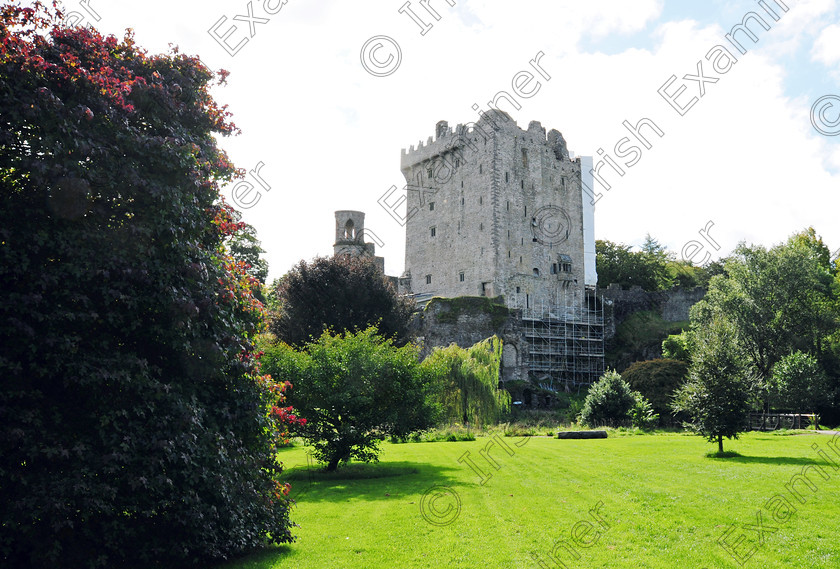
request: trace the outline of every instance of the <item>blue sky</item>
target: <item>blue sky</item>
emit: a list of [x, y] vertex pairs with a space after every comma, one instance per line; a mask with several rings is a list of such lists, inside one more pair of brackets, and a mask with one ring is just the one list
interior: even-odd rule
[[[377, 202], [393, 186], [404, 187], [399, 167], [400, 150], [432, 136], [436, 121], [447, 120], [451, 125], [475, 121], [474, 103], [484, 108], [497, 91], [510, 89], [511, 78], [539, 53], [551, 77], [519, 110], [508, 109], [521, 127], [534, 120], [563, 132], [572, 152], [594, 156], [600, 147], [609, 153], [626, 132], [621, 123], [650, 119], [666, 133], [623, 177], [614, 176], [596, 207], [595, 237], [639, 245], [648, 232], [678, 253], [710, 222], [719, 250], [709, 250], [714, 258], [729, 253], [740, 240], [770, 245], [811, 224], [833, 249], [840, 249], [840, 226], [835, 222], [840, 184], [840, 136], [821, 135], [811, 124], [811, 108], [821, 96], [840, 96], [840, 0], [785, 0], [789, 9], [766, 31], [756, 28], [760, 39], [713, 85], [683, 117], [657, 92], [672, 74], [686, 87], [683, 104], [698, 92], [696, 82], [683, 80], [714, 45], [728, 45], [723, 36], [749, 12], [765, 13], [756, 0], [690, 2], [666, 0], [519, 0], [429, 0], [439, 20], [413, 0], [410, 7], [429, 29], [424, 35], [409, 14], [398, 12], [406, 0], [374, 0], [364, 3], [331, 0], [183, 0], [177, 3], [154, 0], [136, 3], [95, 0], [65, 0], [66, 10], [78, 12], [103, 33], [121, 36], [127, 26], [133, 28], [138, 42], [152, 52], [162, 52], [173, 42], [214, 68], [232, 72], [228, 85], [213, 92], [218, 101], [229, 104], [243, 135], [219, 141], [237, 165], [250, 171], [262, 162], [260, 200], [242, 211], [262, 239], [273, 279], [299, 260], [332, 253], [335, 209], [355, 209], [367, 212], [367, 227], [380, 242], [389, 275], [403, 272], [404, 230]], [[401, 59], [390, 75], [376, 76], [362, 66], [362, 46], [377, 35], [389, 38], [376, 54], [382, 63], [394, 45], [400, 45]], [[822, 115], [832, 125], [840, 113], [839, 97]], [[218, 38], [229, 31], [227, 49]], [[776, 8], [781, 0], [764, 0]], [[245, 41], [234, 55], [231, 47]], [[704, 60], [707, 77], [712, 64]], [[254, 18], [252, 38], [248, 18]]]

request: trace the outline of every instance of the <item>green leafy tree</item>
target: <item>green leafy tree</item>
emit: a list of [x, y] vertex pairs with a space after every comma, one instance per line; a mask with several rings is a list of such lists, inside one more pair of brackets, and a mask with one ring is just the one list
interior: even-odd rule
[[798, 350], [816, 355], [822, 353], [825, 338], [837, 329], [837, 311], [833, 288], [833, 280], [828, 268], [820, 259], [820, 253], [812, 247], [794, 239], [768, 250], [759, 246], [739, 245], [734, 255], [727, 260], [725, 273], [712, 278], [706, 297], [691, 309], [692, 329], [696, 332], [721, 317], [733, 326], [736, 341], [762, 382], [768, 381], [774, 365], [786, 354]]
[[678, 360], [688, 363], [691, 361], [691, 334], [690, 330], [685, 330], [678, 334], [669, 335], [662, 343], [662, 350], [663, 358], [667, 359]]
[[600, 282], [606, 285], [613, 283], [619, 284], [624, 288], [629, 288], [633, 286], [640, 286], [645, 290], [655, 291], [665, 289], [671, 286], [667, 268], [669, 256], [666, 250], [654, 239], [648, 235], [641, 251], [631, 252], [631, 246], [600, 240], [596, 241], [596, 264]]
[[815, 357], [798, 351], [783, 357], [774, 365], [771, 381], [771, 400], [775, 401], [778, 407], [798, 413], [813, 412], [820, 404], [825, 402], [831, 395], [826, 375]]
[[375, 325], [382, 335], [393, 339], [399, 347], [409, 342], [410, 336], [408, 329], [414, 308], [413, 301], [397, 294], [393, 286], [371, 259], [364, 257], [341, 256], [329, 258], [317, 258], [310, 263], [302, 261], [273, 284], [273, 298], [268, 298], [269, 306], [277, 306], [268, 326], [279, 340], [300, 348], [327, 329], [335, 332], [356, 331]]
[[434, 378], [435, 390], [441, 413], [440, 420], [448, 424], [459, 422], [482, 425], [494, 422], [510, 410], [510, 394], [505, 390], [499, 388], [502, 342], [498, 337], [494, 336], [465, 349], [453, 344], [446, 348], [435, 348], [422, 364], [424, 371]]
[[812, 258], [814, 258], [821, 267], [827, 270], [831, 271], [831, 252], [820, 236], [816, 235], [816, 230], [812, 226], [795, 234], [788, 239], [787, 245], [796, 248], [800, 248], [809, 250]]
[[23, 8], [6, 3], [0, 6], [0, 303], [0, 564], [6, 567], [115, 567], [201, 564], [266, 544], [292, 541], [288, 501], [274, 453], [285, 421], [272, 409], [281, 404], [283, 388], [259, 373], [253, 342], [265, 316], [252, 294], [253, 281], [225, 251], [224, 241], [240, 229], [220, 200], [219, 187], [238, 174], [214, 139], [237, 131], [209, 93], [215, 77], [198, 59], [177, 53], [150, 56], [136, 45], [130, 33], [121, 41], [88, 28], [65, 28], [39, 4]]
[[616, 371], [610, 370], [602, 375], [600, 379], [590, 387], [580, 415], [582, 423], [591, 427], [608, 425], [613, 426], [628, 422], [631, 418], [631, 413], [637, 403], [637, 399], [628, 385]]
[[275, 377], [290, 381], [293, 387], [289, 393], [289, 402], [307, 422], [292, 429], [293, 433], [301, 436], [314, 447], [316, 459], [325, 463], [328, 471], [335, 471], [339, 465], [354, 458], [363, 461], [377, 461], [379, 442], [387, 437], [405, 438], [411, 433], [433, 426], [435, 411], [431, 403], [430, 381], [420, 368], [417, 348], [411, 345], [397, 347], [371, 327], [361, 331], [332, 335], [326, 332], [299, 351], [285, 344], [266, 346], [262, 360], [263, 370]]
[[746, 425], [746, 418], [750, 408], [749, 396], [753, 382], [746, 359], [739, 349], [736, 342], [737, 335], [733, 325], [718, 317], [696, 333], [692, 363], [689, 369], [689, 379], [675, 394], [673, 408], [676, 413], [685, 413], [689, 418], [684, 424], [712, 442], [718, 442], [719, 452], [723, 452], [723, 438], [736, 438]]

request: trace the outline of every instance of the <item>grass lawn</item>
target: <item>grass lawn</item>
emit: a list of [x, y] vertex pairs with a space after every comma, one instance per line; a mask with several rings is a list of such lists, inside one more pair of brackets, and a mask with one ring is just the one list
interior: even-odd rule
[[[743, 456], [718, 460], [704, 456], [717, 448], [700, 437], [680, 434], [612, 436], [605, 440], [558, 440], [545, 437], [503, 438], [513, 455], [496, 444], [490, 453], [500, 467], [497, 471], [478, 453], [494, 439], [480, 438], [471, 442], [384, 444], [379, 465], [354, 464], [330, 476], [307, 468], [305, 448], [285, 449], [282, 454], [298, 503], [292, 512], [297, 538], [295, 544], [264, 551], [222, 566], [218, 569], [323, 568], [505, 568], [576, 567], [597, 568], [768, 568], [783, 567], [840, 568], [840, 474], [816, 452], [824, 449], [840, 466], [840, 457], [827, 446], [831, 436], [811, 434], [786, 435], [752, 433], [724, 444]], [[794, 478], [793, 490], [801, 494], [804, 505], [785, 486], [808, 465], [821, 464], [826, 480], [814, 468], [807, 471], [816, 491]], [[468, 465], [457, 461], [468, 450], [476, 466], [493, 475], [484, 483]], [[726, 539], [738, 557], [749, 557], [741, 566], [718, 542], [732, 524], [738, 524]], [[776, 495], [786, 497], [795, 512], [781, 506], [781, 499], [764, 506]], [[435, 485], [448, 487], [455, 495], [438, 490], [423, 499], [426, 492]], [[549, 556], [556, 547], [562, 565]]]

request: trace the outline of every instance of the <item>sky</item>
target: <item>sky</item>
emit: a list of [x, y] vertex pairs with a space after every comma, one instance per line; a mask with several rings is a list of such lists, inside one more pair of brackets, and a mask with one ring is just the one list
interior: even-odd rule
[[[596, 183], [595, 237], [639, 247], [648, 233], [679, 256], [699, 263], [728, 255], [740, 241], [770, 246], [811, 225], [834, 252], [840, 250], [840, 225], [835, 220], [840, 198], [840, 0], [708, 0], [704, 2], [661, 0], [369, 0], [363, 3], [331, 0], [200, 0], [120, 2], [113, 0], [63, 0], [69, 18], [120, 38], [131, 27], [137, 42], [151, 53], [165, 53], [173, 43], [214, 70], [229, 70], [229, 82], [212, 90], [217, 102], [228, 105], [241, 135], [218, 140], [236, 165], [249, 171], [243, 185], [222, 190], [257, 230], [269, 264], [269, 281], [282, 275], [298, 261], [332, 254], [336, 209], [365, 211], [367, 236], [385, 259], [386, 274], [400, 275], [404, 268], [405, 229], [398, 220], [405, 209], [390, 212], [406, 184], [399, 167], [401, 150], [433, 136], [436, 122], [446, 120], [451, 126], [476, 121], [500, 90], [511, 93], [518, 108], [506, 99], [498, 103], [524, 129], [532, 119], [562, 132], [572, 153], [606, 163], [599, 172], [610, 189]], [[650, 147], [627, 157], [626, 126], [644, 125], [640, 131]], [[757, 41], [738, 31], [730, 42], [726, 37], [746, 16]], [[516, 95], [512, 83], [529, 69], [536, 78]], [[543, 76], [529, 63], [538, 57]]]

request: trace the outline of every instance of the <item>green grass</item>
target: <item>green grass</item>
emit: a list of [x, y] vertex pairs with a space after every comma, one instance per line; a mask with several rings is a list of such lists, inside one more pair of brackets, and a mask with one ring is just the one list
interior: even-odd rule
[[[757, 545], [755, 553], [743, 566], [757, 569], [783, 567], [835, 568], [840, 566], [840, 472], [829, 467], [810, 446], [815, 443], [839, 461], [826, 444], [831, 438], [825, 435], [752, 433], [725, 443], [726, 450], [740, 454], [725, 459], [706, 455], [717, 448], [696, 436], [670, 433], [636, 436], [626, 430], [605, 440], [558, 440], [545, 437], [503, 438], [515, 454], [510, 456], [498, 447], [490, 451], [500, 468], [492, 469], [478, 453], [493, 439], [484, 437], [475, 441], [384, 445], [380, 464], [354, 464], [333, 474], [313, 471], [301, 446], [281, 452], [298, 504], [292, 511], [298, 541], [222, 565], [219, 569], [342, 568], [539, 568], [531, 553], [537, 553], [546, 567], [560, 567], [547, 557], [557, 539], [569, 540], [571, 529], [579, 520], [592, 522], [578, 525], [585, 541], [598, 540], [588, 548], [577, 546], [578, 560], [562, 549], [562, 559], [568, 567], [607, 568], [741, 568], [717, 542], [731, 524], [756, 524], [756, 512], [761, 509], [763, 527], [774, 526], [759, 545], [757, 533], [739, 529], [729, 539], [734, 544], [741, 533], [748, 536], [737, 551], [743, 555]], [[451, 525], [439, 526], [425, 521], [420, 509], [424, 493], [435, 485], [450, 487], [460, 498], [460, 513]], [[785, 488], [793, 476], [815, 461], [823, 465], [829, 481], [813, 475], [816, 493], [797, 483], [806, 503], [797, 503]], [[797, 511], [783, 523], [774, 521], [764, 504], [776, 494], [789, 496]], [[483, 486], [477, 474], [457, 460], [466, 452], [492, 476]], [[444, 515], [449, 497], [442, 495], [435, 504], [439, 515]], [[598, 502], [605, 529], [588, 513]]]

